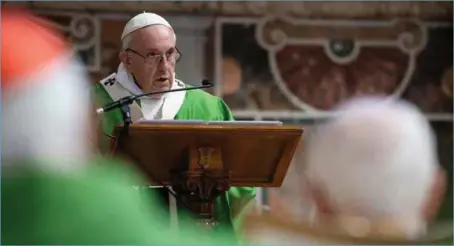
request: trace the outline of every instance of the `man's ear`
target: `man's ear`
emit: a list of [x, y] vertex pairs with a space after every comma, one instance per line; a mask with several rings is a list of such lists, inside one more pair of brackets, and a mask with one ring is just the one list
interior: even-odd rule
[[306, 185], [304, 185], [305, 191], [311, 198], [315, 205], [317, 209], [317, 212], [324, 214], [333, 214], [334, 212], [331, 207], [327, 199], [326, 194], [324, 191], [323, 186], [320, 186], [321, 182], [310, 182], [306, 179]]
[[428, 189], [427, 199], [422, 209], [422, 216], [428, 221], [433, 221], [435, 218], [441, 205], [444, 200], [447, 188], [447, 175], [445, 171], [442, 167], [439, 167], [435, 175], [434, 180], [429, 190]]
[[127, 52], [125, 51], [121, 51], [119, 54], [119, 58], [123, 64], [125, 68], [128, 71], [126, 72], [131, 72], [131, 60]]

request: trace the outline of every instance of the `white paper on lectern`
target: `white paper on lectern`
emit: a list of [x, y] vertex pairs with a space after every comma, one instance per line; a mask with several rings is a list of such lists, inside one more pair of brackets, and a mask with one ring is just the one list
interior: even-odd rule
[[211, 121], [207, 123], [210, 125], [228, 125], [247, 126], [279, 126], [283, 125], [283, 123], [279, 121]]
[[169, 124], [174, 125], [198, 125], [205, 124], [204, 121], [200, 120], [149, 120], [141, 119], [133, 123], [136, 124], [147, 124], [154, 125], [158, 124], [160, 125], [164, 124], [169, 125]]

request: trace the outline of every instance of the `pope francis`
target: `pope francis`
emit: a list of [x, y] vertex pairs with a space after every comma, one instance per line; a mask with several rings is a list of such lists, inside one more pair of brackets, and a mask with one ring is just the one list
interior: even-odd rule
[[[180, 80], [176, 79], [175, 72], [175, 65], [181, 55], [176, 46], [176, 36], [170, 24], [162, 17], [153, 13], [141, 13], [132, 18], [125, 26], [121, 38], [123, 47], [119, 55], [121, 62], [116, 73], [110, 75], [96, 84], [95, 91], [100, 104], [104, 105], [125, 96], [164, 90], [183, 88], [189, 86]], [[216, 121], [230, 121], [234, 119], [227, 105], [220, 99], [200, 90], [193, 90], [189, 91], [182, 91], [159, 95], [141, 99], [131, 105], [131, 115], [133, 122], [140, 119], [153, 120], [193, 120]], [[251, 203], [255, 196], [255, 188], [231, 188], [227, 193], [216, 200], [215, 207], [215, 214], [222, 227], [233, 232], [239, 215], [246, 205]], [[106, 113], [101, 123], [104, 133], [110, 134], [116, 125], [123, 124], [121, 112], [117, 109]], [[164, 194], [165, 203], [174, 204], [170, 201], [172, 198], [165, 189], [164, 191], [158, 193]], [[176, 211], [171, 207], [169, 211]]]

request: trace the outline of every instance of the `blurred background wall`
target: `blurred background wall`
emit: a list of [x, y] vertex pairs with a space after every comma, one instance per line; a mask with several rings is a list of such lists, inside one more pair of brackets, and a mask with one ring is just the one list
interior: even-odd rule
[[[452, 172], [452, 105], [453, 41], [452, 2], [388, 2], [384, 1], [366, 2], [150, 2], [142, 1], [114, 2], [85, 2], [2, 2], [3, 5], [23, 6], [53, 21], [56, 27], [65, 32], [68, 39], [85, 63], [95, 83], [100, 79], [116, 71], [119, 62], [118, 53], [121, 47], [120, 36], [124, 25], [132, 16], [143, 11], [159, 13], [169, 20], [177, 35], [177, 45], [183, 56], [177, 67], [177, 76], [187, 83], [197, 85], [202, 78], [210, 78], [216, 85], [212, 93], [224, 98], [239, 120], [279, 120], [287, 124], [310, 125], [327, 117], [331, 108], [349, 97], [367, 94], [383, 94], [407, 99], [420, 107], [431, 121], [438, 137], [440, 158], [443, 165]], [[296, 171], [301, 163], [299, 154], [294, 160], [283, 186], [277, 192], [295, 192], [298, 176]], [[260, 189], [258, 202], [273, 213], [273, 200], [269, 198], [269, 190]]]

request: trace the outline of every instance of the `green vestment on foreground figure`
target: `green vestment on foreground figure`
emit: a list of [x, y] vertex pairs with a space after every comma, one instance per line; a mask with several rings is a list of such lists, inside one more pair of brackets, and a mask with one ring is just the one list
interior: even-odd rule
[[[215, 121], [229, 121], [234, 120], [232, 115], [226, 104], [220, 99], [201, 90], [186, 91], [180, 107], [173, 119], [178, 120], [192, 120]], [[255, 199], [256, 189], [251, 187], [232, 187], [229, 191], [217, 198], [215, 202], [215, 218], [220, 224], [219, 228], [224, 231], [230, 231], [232, 237], [236, 237], [236, 231], [241, 221], [241, 214], [245, 206]], [[123, 122], [120, 110], [116, 109], [105, 114], [101, 122], [104, 133], [112, 134], [114, 127], [123, 124]], [[112, 102], [112, 98], [100, 82], [95, 88], [96, 97], [101, 105]], [[108, 138], [104, 137], [104, 149], [108, 148]]]
[[98, 244], [111, 245], [156, 245], [171, 244], [175, 245], [224, 244], [232, 243], [230, 236], [225, 237], [220, 233], [207, 235], [193, 226], [186, 226], [175, 233], [166, 228], [162, 214], [156, 213], [154, 208], [159, 206], [154, 198], [142, 196], [131, 187], [142, 180], [125, 165], [112, 160], [100, 159], [91, 163], [87, 166], [74, 170], [65, 171], [36, 169], [31, 165], [20, 165], [11, 172], [2, 172], [1, 189], [2, 205], [1, 209], [2, 215], [1, 241], [2, 245], [18, 244], [23, 245], [94, 245]]

